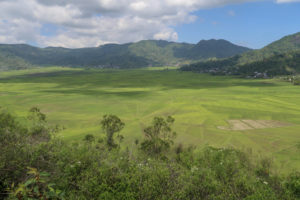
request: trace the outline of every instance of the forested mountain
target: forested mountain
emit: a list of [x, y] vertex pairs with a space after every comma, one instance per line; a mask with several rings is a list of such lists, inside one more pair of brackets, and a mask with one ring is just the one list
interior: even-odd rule
[[[236, 45], [224, 40], [201, 40], [198, 44], [178, 43], [159, 40], [145, 40], [136, 43], [118, 44], [108, 44], [93, 48], [70, 49], [58, 47], [39, 48], [24, 44], [9, 45], [5, 44], [0, 45], [0, 56], [5, 57], [9, 56], [25, 62], [29, 65], [54, 65], [78, 67], [103, 67], [126, 68], [153, 66], [178, 65], [209, 59], [207, 58], [225, 58], [249, 51], [250, 49]], [[1, 68], [6, 65], [6, 59], [3, 59], [0, 65]], [[23, 67], [22, 63], [18, 62], [15, 67]]]
[[287, 36], [279, 40], [274, 42], [267, 46], [259, 50], [250, 51], [240, 55], [235, 56], [230, 58], [213, 60], [191, 64], [183, 67], [182, 70], [189, 71], [207, 72], [211, 72], [248, 75], [252, 75], [255, 73], [265, 73], [271, 76], [275, 75], [286, 74], [290, 74], [300, 72], [300, 32], [292, 35]]
[[300, 50], [300, 32], [295, 34], [283, 37], [283, 38], [274, 42], [259, 50], [257, 50], [250, 52], [244, 53], [240, 59], [239, 60], [239, 64], [242, 64], [254, 62], [261, 61], [267, 58], [269, 58], [275, 55], [282, 54], [295, 51]]
[[5, 53], [1, 52], [0, 55], [0, 69], [3, 70], [21, 69], [26, 69], [32, 67], [32, 65], [23, 59], [19, 57]]
[[178, 56], [184, 57], [187, 58], [194, 60], [204, 59], [211, 58], [226, 58], [249, 51], [251, 49], [235, 45], [225, 40], [218, 40], [212, 39], [210, 40], [202, 40], [198, 43], [189, 49], [182, 52], [179, 52]]

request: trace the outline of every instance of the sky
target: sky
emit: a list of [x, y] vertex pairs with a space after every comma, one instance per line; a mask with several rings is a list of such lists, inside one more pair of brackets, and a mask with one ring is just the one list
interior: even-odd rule
[[0, 0], [0, 43], [12, 44], [19, 43], [25, 43], [40, 47], [53, 46], [72, 48], [93, 47], [109, 43], [121, 43], [134, 42], [147, 39], [159, 39], [180, 42], [196, 43], [203, 39], [226, 39], [236, 44], [254, 48], [260, 48], [286, 35], [300, 32], [300, 0]]

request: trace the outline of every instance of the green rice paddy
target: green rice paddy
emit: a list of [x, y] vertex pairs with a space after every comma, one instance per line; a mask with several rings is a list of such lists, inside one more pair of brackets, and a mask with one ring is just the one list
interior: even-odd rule
[[[46, 114], [50, 123], [63, 125], [67, 128], [59, 134], [68, 141], [82, 140], [86, 134], [94, 134], [95, 136], [103, 134], [99, 125], [99, 121], [104, 114], [116, 114], [127, 124], [122, 133], [125, 138], [124, 144], [131, 147], [136, 139], [142, 139], [144, 127], [149, 124], [154, 116], [166, 116], [171, 115], [176, 119], [174, 129], [178, 135], [176, 142], [187, 145], [192, 144], [200, 148], [206, 145], [218, 147], [232, 147], [241, 149], [248, 152], [252, 151], [254, 156], [266, 156], [272, 158], [278, 169], [282, 171], [300, 170], [300, 87], [276, 79], [264, 80], [256, 80], [225, 76], [215, 76], [160, 68], [156, 70], [151, 69], [123, 70], [89, 70], [62, 68], [46, 68], [21, 71], [5, 72], [0, 72], [0, 106], [23, 118], [32, 106], [37, 106]], [[274, 120], [292, 124], [286, 127], [244, 130], [221, 130], [217, 126], [228, 126], [228, 121], [233, 119], [268, 120]]]

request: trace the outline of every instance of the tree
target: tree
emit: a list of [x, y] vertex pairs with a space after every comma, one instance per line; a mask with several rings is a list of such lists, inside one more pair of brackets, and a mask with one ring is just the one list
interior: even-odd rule
[[46, 120], [46, 115], [40, 111], [40, 109], [36, 107], [32, 107], [29, 111], [28, 118], [30, 120], [31, 124], [30, 130], [31, 134], [36, 136], [45, 137], [45, 139], [49, 139], [50, 135], [49, 134], [50, 131]]
[[90, 134], [88, 134], [84, 137], [84, 141], [89, 142], [87, 143], [91, 143], [95, 141], [95, 139], [94, 135]]
[[[125, 124], [125, 123], [120, 120], [120, 118], [114, 115], [104, 115], [103, 118], [100, 123], [102, 126], [103, 131], [105, 132], [107, 137], [106, 139], [107, 145], [108, 145], [110, 149], [118, 146], [114, 141], [114, 134], [119, 132], [124, 128]], [[120, 142], [123, 138], [123, 137], [124, 136], [118, 135], [118, 138], [120, 138]]]
[[165, 119], [161, 117], [155, 117], [153, 120], [152, 125], [144, 129], [145, 136], [145, 140], [141, 143], [141, 149], [145, 152], [149, 154], [159, 154], [164, 151], [168, 150], [173, 143], [174, 143], [173, 140], [176, 136], [176, 132], [173, 132], [171, 126], [174, 122], [175, 120], [173, 117], [169, 116]]
[[35, 107], [33, 107], [29, 110], [30, 116], [29, 114], [28, 119], [33, 120], [40, 122], [46, 122], [46, 115], [41, 112], [39, 108]]

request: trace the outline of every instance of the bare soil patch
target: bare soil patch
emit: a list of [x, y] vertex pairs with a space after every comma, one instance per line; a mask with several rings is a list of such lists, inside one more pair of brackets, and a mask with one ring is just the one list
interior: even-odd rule
[[260, 124], [260, 120], [240, 120], [246, 123], [252, 127], [256, 129], [265, 128], [269, 127], [265, 125], [261, 123]]
[[272, 128], [276, 128], [280, 127], [291, 126], [291, 124], [283, 122], [271, 120], [254, 120], [246, 119], [243, 119], [239, 120], [229, 120], [227, 121], [229, 126], [228, 127], [222, 126], [218, 126], [219, 129], [226, 130], [246, 130], [257, 129]]

